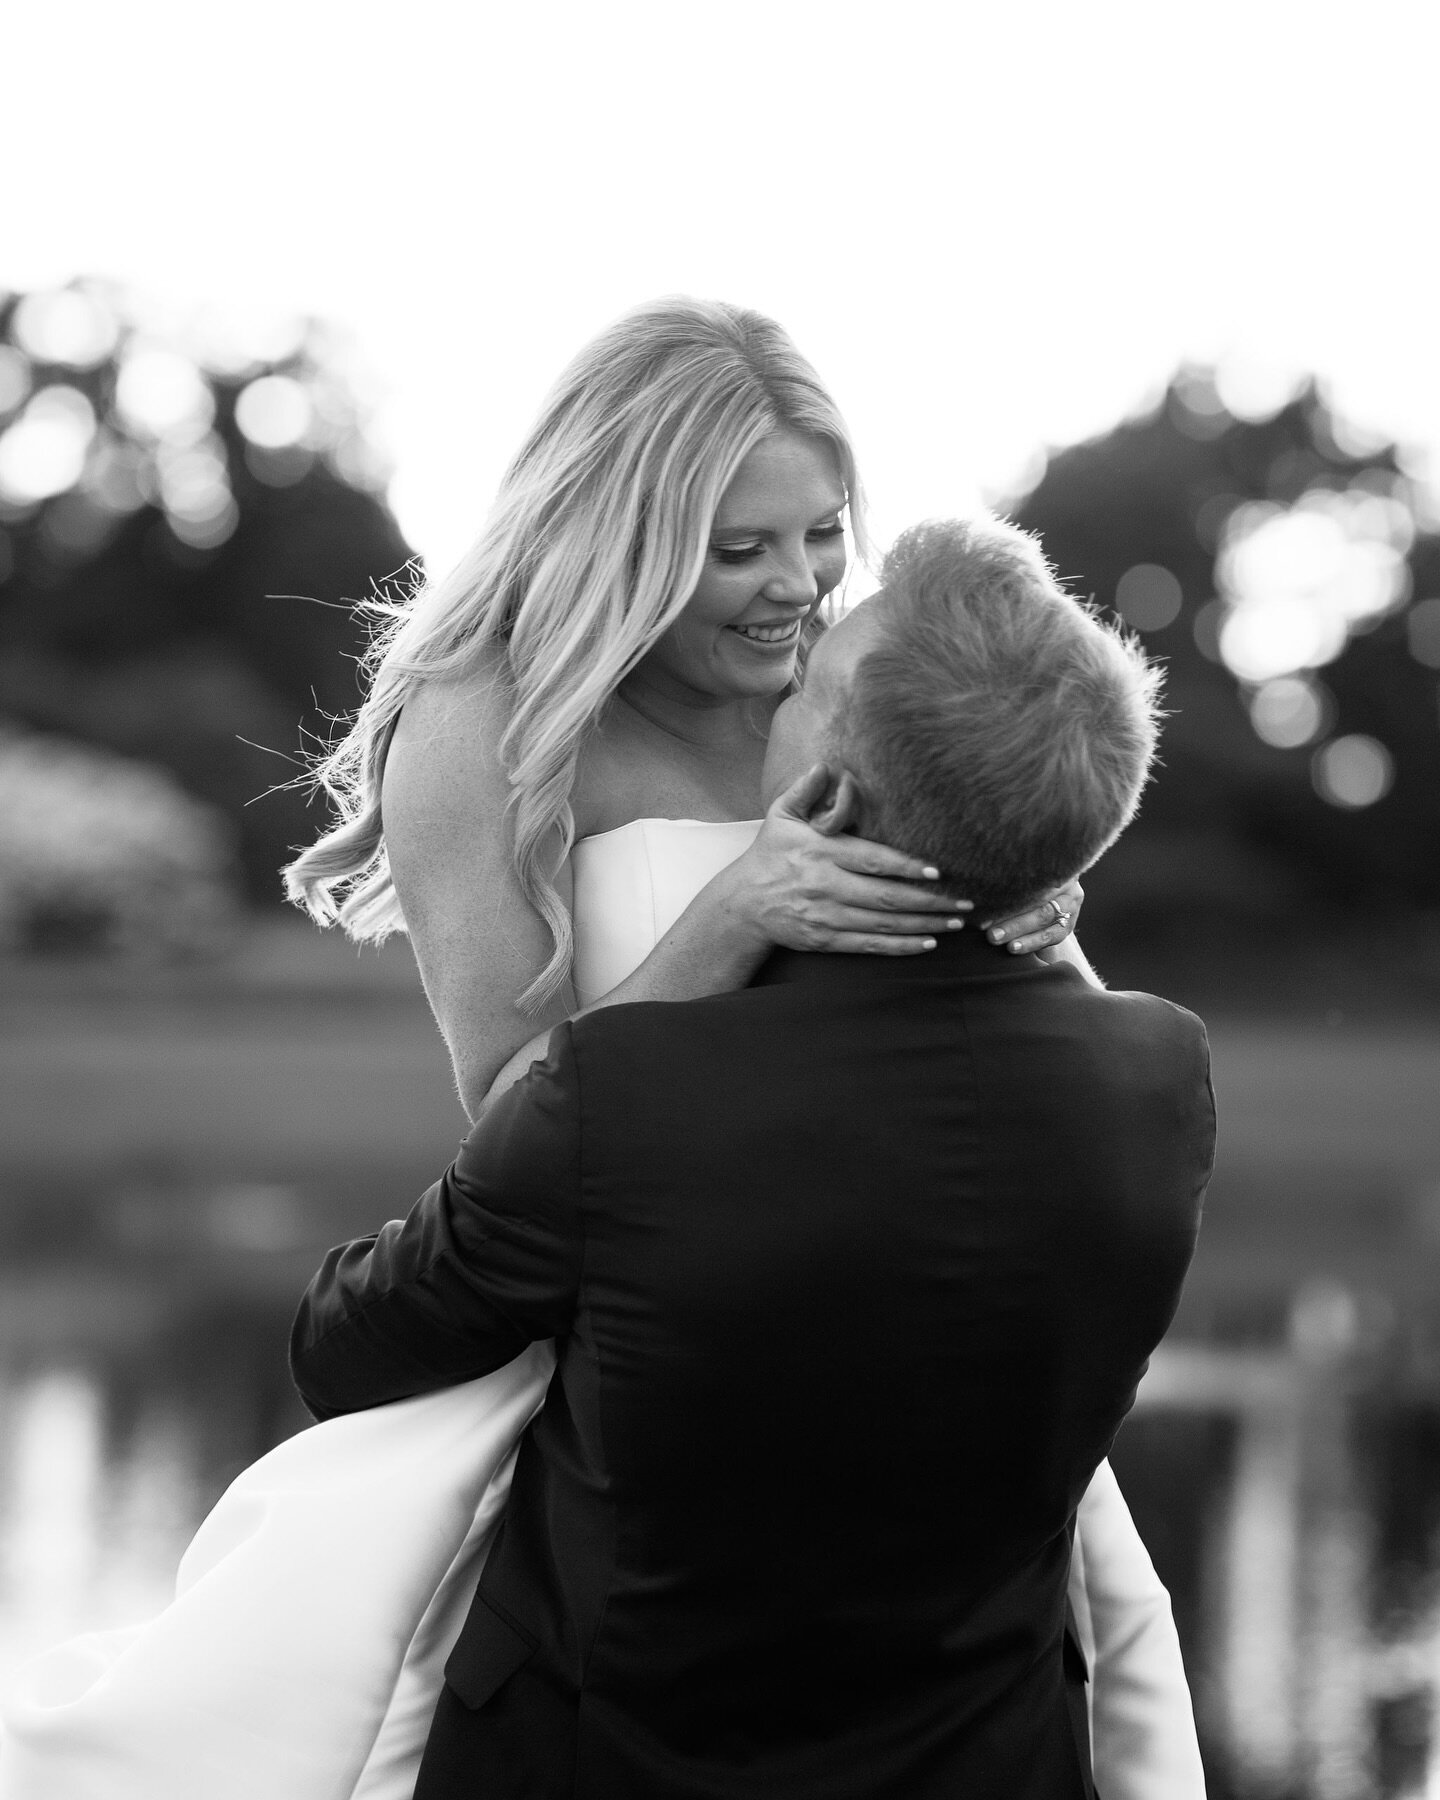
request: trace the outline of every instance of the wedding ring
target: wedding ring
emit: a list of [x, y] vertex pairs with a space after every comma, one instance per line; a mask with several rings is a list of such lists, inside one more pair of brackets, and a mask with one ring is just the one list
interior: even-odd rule
[[1061, 909], [1056, 899], [1052, 897], [1047, 903], [1052, 908], [1053, 923], [1058, 924], [1068, 923], [1069, 914]]

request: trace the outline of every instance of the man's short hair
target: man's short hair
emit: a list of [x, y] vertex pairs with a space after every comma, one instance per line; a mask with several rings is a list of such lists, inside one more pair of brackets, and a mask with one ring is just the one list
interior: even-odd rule
[[979, 915], [1014, 909], [1073, 878], [1108, 848], [1134, 814], [1156, 749], [1160, 676], [1135, 643], [1060, 588], [1035, 539], [1005, 522], [956, 520], [924, 523], [901, 536], [883, 566], [882, 636], [854, 668], [839, 748], [878, 811], [875, 834], [890, 845], [939, 865], [946, 889], [974, 900]]

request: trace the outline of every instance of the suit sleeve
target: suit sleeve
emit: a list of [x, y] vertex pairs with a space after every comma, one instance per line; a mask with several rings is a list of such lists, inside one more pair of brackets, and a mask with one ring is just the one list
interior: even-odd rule
[[500, 1368], [533, 1341], [565, 1333], [574, 1310], [582, 1251], [579, 1199], [579, 1087], [567, 1023], [552, 1034], [549, 1056], [484, 1112], [446, 1174], [425, 1193], [403, 1221], [392, 1221], [377, 1234], [332, 1249], [303, 1299], [291, 1338], [291, 1372], [307, 1408], [320, 1419], [460, 1383]]
[[1095, 1786], [1105, 1800], [1205, 1800], [1205, 1785], [1190, 1696], [1167, 1590], [1158, 1578], [1107, 1460], [1101, 1463], [1078, 1509], [1070, 1596], [1081, 1641], [1091, 1663], [1091, 1736]]

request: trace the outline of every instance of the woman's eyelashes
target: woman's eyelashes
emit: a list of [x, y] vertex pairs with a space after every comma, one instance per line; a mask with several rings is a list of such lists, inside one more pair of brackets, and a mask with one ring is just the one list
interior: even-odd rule
[[[710, 553], [716, 562], [729, 565], [740, 564], [755, 560], [763, 555], [768, 546], [763, 540], [748, 543], [719, 545], [712, 544]], [[843, 522], [838, 522], [814, 528], [807, 532], [807, 541], [817, 542], [842, 537], [844, 530]]]

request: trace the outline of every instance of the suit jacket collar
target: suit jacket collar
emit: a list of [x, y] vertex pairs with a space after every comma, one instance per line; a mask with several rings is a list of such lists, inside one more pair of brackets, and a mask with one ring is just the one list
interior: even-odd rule
[[775, 949], [757, 973], [751, 985], [828, 982], [846, 983], [867, 979], [895, 981], [1035, 976], [1054, 967], [1033, 954], [1016, 956], [1004, 945], [993, 945], [978, 926], [967, 924], [963, 931], [942, 934], [934, 950], [900, 957]]

